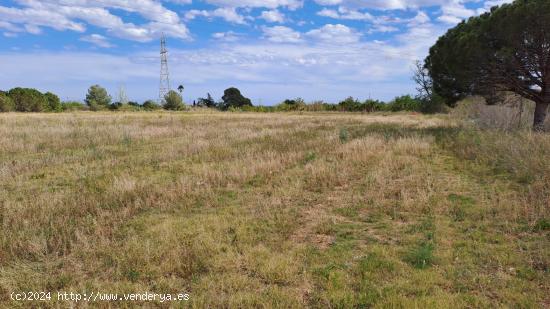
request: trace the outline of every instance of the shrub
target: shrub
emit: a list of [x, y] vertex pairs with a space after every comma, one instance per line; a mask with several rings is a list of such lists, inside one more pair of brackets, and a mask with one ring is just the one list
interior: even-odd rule
[[422, 99], [417, 98], [417, 99], [420, 103], [420, 110], [422, 113], [429, 114], [445, 112], [447, 109], [444, 99], [440, 96], [436, 94], [433, 94], [429, 97]]
[[358, 111], [362, 110], [362, 105], [360, 101], [350, 96], [344, 100], [338, 103], [338, 106], [341, 111]]
[[10, 112], [15, 110], [15, 105], [12, 99], [4, 92], [1, 92], [0, 90], [0, 112]]
[[148, 100], [144, 102], [142, 106], [143, 109], [149, 111], [158, 110], [163, 108], [154, 101], [152, 100]]
[[114, 111], [119, 109], [123, 104], [120, 102], [115, 102], [111, 104], [108, 107], [109, 109]]
[[363, 104], [364, 111], [368, 112], [372, 112], [381, 111], [385, 109], [385, 104], [382, 102], [377, 100], [367, 99]]
[[8, 95], [13, 101], [15, 105], [15, 110], [22, 112], [40, 112], [48, 110], [48, 103], [45, 96], [39, 91], [35, 89], [29, 88], [14, 88], [9, 91]]
[[142, 109], [141, 105], [137, 104], [138, 105], [127, 103], [129, 104], [121, 104], [118, 108], [117, 110], [120, 111], [131, 111], [129, 112], [141, 111]]
[[57, 112], [61, 112], [62, 110], [61, 102], [58, 96], [50, 92], [48, 92], [44, 94], [44, 96], [46, 99], [48, 107], [48, 111]]
[[76, 111], [87, 110], [87, 106], [81, 103], [82, 102], [72, 101], [61, 102], [61, 107], [62, 111]]
[[164, 99], [165, 99], [164, 109], [169, 110], [177, 111], [180, 110], [184, 110], [185, 107], [183, 103], [183, 100], [180, 94], [179, 95], [176, 91], [170, 90], [166, 95]]
[[276, 110], [279, 111], [301, 111], [306, 110], [307, 106], [306, 102], [301, 98], [297, 98], [295, 99], [287, 99], [281, 103], [276, 106]]
[[205, 98], [199, 98], [197, 104], [197, 106], [202, 107], [213, 108], [217, 106], [217, 104], [210, 94], [211, 93], [207, 93], [207, 97]]
[[420, 112], [421, 110], [421, 103], [418, 99], [413, 98], [409, 95], [405, 95], [403, 96], [397, 97], [391, 102], [388, 105], [389, 110], [394, 112], [401, 111], [415, 111]]

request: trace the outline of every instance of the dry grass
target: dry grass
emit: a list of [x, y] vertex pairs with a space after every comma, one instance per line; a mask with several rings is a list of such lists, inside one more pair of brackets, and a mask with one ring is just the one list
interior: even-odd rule
[[[548, 156], [550, 144], [547, 136], [532, 136], [523, 144], [531, 148], [499, 157], [506, 168], [495, 174], [490, 154], [505, 149], [508, 140], [486, 134], [473, 136], [442, 116], [400, 115], [286, 114], [156, 113], [5, 114], [0, 116], [0, 198], [2, 231], [0, 237], [0, 306], [24, 307], [30, 304], [7, 300], [9, 292], [22, 290], [191, 293], [190, 307], [339, 308], [362, 307], [542, 307], [550, 305], [548, 206], [548, 168], [543, 159], [514, 164], [514, 157], [533, 153]], [[67, 305], [52, 302], [39, 304], [44, 307]], [[137, 303], [122, 303], [117, 305], [131, 307]], [[110, 305], [90, 303], [91, 307]]]

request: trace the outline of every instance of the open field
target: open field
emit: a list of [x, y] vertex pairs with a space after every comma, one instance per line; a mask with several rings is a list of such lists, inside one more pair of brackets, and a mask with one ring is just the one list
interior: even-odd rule
[[[190, 293], [189, 302], [167, 304], [122, 302], [116, 306], [142, 305], [168, 307], [352, 308], [541, 307], [550, 307], [550, 136], [521, 133], [476, 132], [461, 128], [447, 116], [332, 114], [156, 113], [0, 114], [0, 307], [28, 307], [29, 303], [9, 300], [13, 291], [124, 292]], [[50, 308], [71, 304], [53, 301], [32, 304]], [[109, 307], [112, 303], [79, 303], [83, 307]]]

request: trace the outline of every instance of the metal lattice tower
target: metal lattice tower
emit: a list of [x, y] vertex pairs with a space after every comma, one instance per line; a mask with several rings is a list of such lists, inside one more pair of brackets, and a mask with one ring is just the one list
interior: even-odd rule
[[163, 32], [161, 39], [161, 48], [160, 52], [161, 58], [160, 84], [159, 91], [159, 104], [162, 104], [164, 100], [166, 94], [171, 90], [170, 85], [169, 77], [168, 62], [168, 52], [166, 46], [166, 38]]

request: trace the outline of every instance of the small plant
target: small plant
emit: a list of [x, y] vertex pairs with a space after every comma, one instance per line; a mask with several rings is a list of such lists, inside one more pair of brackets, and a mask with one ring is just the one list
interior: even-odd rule
[[417, 269], [425, 269], [429, 267], [433, 264], [434, 260], [433, 252], [435, 247], [433, 243], [428, 241], [424, 241], [419, 245], [415, 247], [406, 255], [405, 260], [407, 262]]
[[347, 129], [346, 128], [342, 128], [339, 133], [339, 138], [341, 143], [343, 144], [348, 142], [349, 138], [349, 133]]
[[122, 140], [122, 144], [127, 145], [125, 146], [130, 146], [132, 143], [132, 138], [128, 133], [124, 133], [123, 139]]
[[546, 231], [550, 230], [550, 220], [548, 219], [543, 218], [539, 220], [538, 220], [533, 229], [535, 231]]
[[317, 157], [315, 152], [308, 152], [305, 157], [304, 160], [304, 164], [306, 164], [315, 160], [316, 158]]

